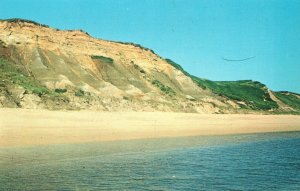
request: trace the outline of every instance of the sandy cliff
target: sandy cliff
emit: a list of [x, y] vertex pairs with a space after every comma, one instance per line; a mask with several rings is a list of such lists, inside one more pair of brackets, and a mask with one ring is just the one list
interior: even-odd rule
[[130, 110], [141, 111], [175, 111], [209, 113], [233, 113], [243, 106], [239, 100], [234, 100], [220, 94], [215, 93], [210, 89], [199, 85], [187, 74], [156, 54], [151, 50], [136, 44], [113, 42], [94, 38], [84, 31], [78, 30], [66, 31], [55, 29], [30, 21], [14, 19], [0, 21], [0, 56], [5, 67], [10, 64], [10, 68], [4, 70], [7, 74], [3, 77], [0, 92], [0, 106], [5, 107], [37, 108], [54, 109], [87, 109], [111, 111], [126, 111]]

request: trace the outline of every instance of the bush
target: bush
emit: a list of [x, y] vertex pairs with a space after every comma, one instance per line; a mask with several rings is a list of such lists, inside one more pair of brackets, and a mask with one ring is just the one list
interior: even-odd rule
[[55, 92], [58, 93], [63, 93], [67, 92], [67, 89], [55, 89]]
[[40, 87], [36, 87], [34, 88], [30, 91], [33, 91], [31, 92], [39, 96], [41, 96], [49, 93], [49, 92], [46, 88]]
[[101, 62], [110, 64], [114, 62], [115, 61], [111, 58], [102, 56], [95, 55], [92, 55], [91, 58], [97, 60], [101, 61]]
[[115, 41], [111, 41], [113, 42], [122, 44], [127, 45], [131, 45], [135, 47], [140, 48], [142, 50], [149, 51], [154, 54], [158, 56], [153, 50], [142, 46], [142, 45], [130, 42], [125, 42]]
[[136, 70], [139, 70], [139, 72], [145, 74], [146, 73], [144, 69], [143, 69], [139, 66], [136, 64], [133, 65]]
[[79, 90], [75, 92], [75, 96], [80, 97], [84, 96], [85, 94], [86, 93], [82, 90]]
[[176, 94], [175, 91], [170, 88], [170, 87], [163, 84], [158, 80], [157, 81], [156, 79], [152, 81], [152, 84], [159, 88], [162, 92], [168, 95], [172, 96]]

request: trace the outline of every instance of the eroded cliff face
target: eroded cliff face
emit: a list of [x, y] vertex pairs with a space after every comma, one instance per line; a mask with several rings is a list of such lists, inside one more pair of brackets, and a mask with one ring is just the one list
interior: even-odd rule
[[23, 68], [24, 74], [33, 78], [49, 89], [67, 97], [66, 103], [48, 104], [43, 100], [43, 95], [37, 95], [16, 84], [11, 86], [8, 91], [12, 91], [5, 97], [11, 94], [10, 100], [2, 101], [2, 106], [9, 102], [12, 107], [13, 97], [19, 97], [15, 107], [36, 108], [61, 108], [112, 110], [163, 111], [212, 112], [219, 112], [219, 106], [230, 107], [232, 106], [212, 97], [212, 93], [199, 87], [187, 76], [169, 64], [163, 59], [150, 50], [137, 45], [113, 42], [93, 38], [86, 33], [80, 30], [64, 31], [51, 28], [28, 21], [20, 20], [0, 21], [0, 40], [1, 44], [0, 55], [6, 59]]
[[0, 107], [42, 108], [47, 109], [88, 109], [108, 111], [166, 111], [212, 113], [225, 113], [244, 112], [237, 110], [243, 106], [239, 102], [215, 93], [208, 88], [204, 88], [192, 80], [190, 76], [175, 67], [149, 49], [136, 44], [107, 41], [91, 37], [88, 33], [80, 30], [65, 31], [56, 29], [30, 21], [18, 19], [0, 21], [0, 56], [2, 64], [2, 82], [0, 82]]

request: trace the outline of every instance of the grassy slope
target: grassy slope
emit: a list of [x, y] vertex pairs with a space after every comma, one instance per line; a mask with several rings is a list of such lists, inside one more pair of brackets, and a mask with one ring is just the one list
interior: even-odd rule
[[37, 95], [41, 97], [50, 98], [58, 98], [67, 99], [67, 98], [59, 93], [56, 92], [48, 89], [32, 77], [30, 76], [25, 72], [25, 68], [19, 65], [17, 65], [5, 59], [0, 57], [0, 93], [3, 92], [7, 91], [9, 86], [19, 86], [24, 88], [27, 92], [28, 93], [32, 93]]
[[295, 94], [288, 92], [274, 92], [274, 95], [281, 101], [285, 104], [295, 109], [300, 110], [300, 100]]
[[4, 87], [9, 84], [13, 84], [18, 85], [22, 87], [26, 90], [32, 93], [36, 94], [41, 95], [49, 93], [49, 90], [45, 87], [44, 87], [39, 84], [32, 78], [25, 74], [24, 69], [2, 58], [0, 58], [0, 87]]
[[241, 105], [243, 107], [256, 110], [267, 110], [279, 107], [278, 106], [277, 103], [271, 99], [269, 94], [265, 85], [259, 82], [249, 80], [237, 81], [221, 81], [217, 82], [199, 78], [195, 76], [191, 75], [184, 70], [181, 66], [169, 59], [166, 59], [167, 62], [190, 77], [194, 82], [198, 84], [198, 86], [204, 89], [210, 89], [214, 93], [234, 100], [243, 102], [247, 104], [247, 106]]

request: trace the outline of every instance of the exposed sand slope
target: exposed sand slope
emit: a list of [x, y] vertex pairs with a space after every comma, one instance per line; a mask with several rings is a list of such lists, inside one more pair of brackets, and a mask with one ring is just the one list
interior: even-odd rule
[[148, 138], [210, 135], [233, 134], [246, 133], [287, 131], [300, 131], [300, 116], [284, 115], [279, 116], [269, 115], [242, 115], [238, 114], [232, 115], [220, 115], [208, 114], [204, 115], [198, 114], [174, 113], [142, 113], [102, 112], [76, 111], [72, 112], [66, 111], [26, 110], [16, 109], [0, 109], [0, 147], [15, 146], [24, 146], [46, 144], [75, 143], [101, 141], [106, 141], [136, 139]]
[[[179, 65], [172, 61], [161, 57], [153, 51], [138, 44], [108, 41], [94, 38], [81, 30], [62, 30], [51, 28], [35, 22], [21, 19], [0, 20], [0, 107], [32, 109], [47, 109], [54, 110], [58, 109], [110, 111], [145, 111], [150, 112], [155, 111], [201, 113], [279, 113], [288, 112], [299, 113], [299, 95], [288, 96], [291, 93], [281, 93], [269, 91], [265, 85], [255, 81], [246, 80], [227, 82], [215, 82], [190, 75]], [[277, 98], [276, 95], [280, 95], [284, 100]]]
[[[187, 76], [150, 50], [136, 45], [112, 42], [93, 38], [80, 30], [68, 31], [63, 31], [50, 28], [17, 19], [15, 22], [0, 21], [0, 55], [26, 69], [26, 74], [33, 76], [38, 81], [51, 90], [58, 89], [69, 89], [65, 94], [69, 99], [69, 105], [75, 108], [104, 110], [106, 111], [112, 109], [119, 111], [127, 107], [128, 102], [132, 101], [141, 106], [137, 108], [140, 112], [146, 100], [148, 101], [147, 106], [153, 110], [158, 111], [189, 111], [192, 109], [185, 109], [187, 104], [193, 106], [193, 111], [204, 111], [213, 113], [219, 110], [212, 108], [220, 102], [212, 97], [212, 93], [199, 87]], [[24, 104], [16, 104], [24, 108], [54, 108], [45, 105], [42, 100], [29, 105], [25, 100]], [[81, 99], [74, 95], [79, 90], [89, 93], [92, 99], [86, 101], [81, 95]], [[202, 98], [210, 97], [213, 103], [203, 103]], [[115, 99], [116, 106], [111, 103], [107, 103], [111, 98]], [[157, 108], [157, 105], [162, 105], [166, 104], [166, 109]], [[192, 102], [186, 96], [191, 97], [196, 100]], [[102, 58], [110, 59], [112, 62], [107, 62]]]

